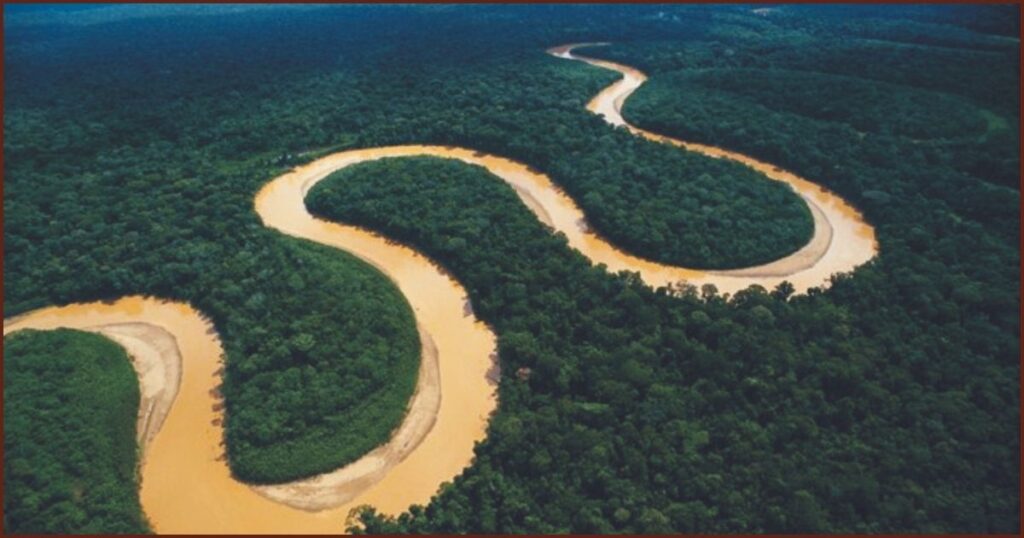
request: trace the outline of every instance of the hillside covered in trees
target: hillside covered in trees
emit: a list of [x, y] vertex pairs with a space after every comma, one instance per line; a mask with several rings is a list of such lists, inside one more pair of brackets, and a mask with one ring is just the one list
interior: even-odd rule
[[[583, 108], [616, 74], [544, 54], [552, 44], [611, 41], [580, 52], [639, 67], [651, 77], [623, 107], [626, 119], [646, 129], [749, 154], [818, 182], [857, 206], [877, 230], [879, 257], [824, 289], [794, 298], [785, 287], [722, 296], [711, 289], [652, 289], [635, 277], [592, 266], [539, 223], [508, 186], [477, 167], [431, 158], [394, 159], [350, 167], [315, 188], [306, 203], [323, 218], [367, 226], [441, 261], [466, 287], [475, 313], [496, 329], [503, 373], [499, 391], [500, 405], [474, 463], [431, 502], [396, 518], [362, 513], [368, 532], [1019, 532], [1019, 47], [1016, 6], [646, 6], [346, 6], [101, 19], [71, 25], [5, 17], [4, 317], [46, 305], [146, 294], [190, 302], [211, 317], [224, 343], [227, 456], [237, 476], [250, 481], [281, 481], [329, 469], [379, 444], [409, 397], [418, 343], [409, 308], [388, 280], [348, 255], [266, 230], [253, 211], [253, 194], [288, 168], [340, 149], [414, 143], [463, 146], [515, 159], [546, 173], [579, 203], [590, 223], [613, 243], [639, 256], [699, 267], [739, 267], [779, 257], [800, 247], [811, 234], [806, 208], [790, 190], [740, 166], [686, 153], [612, 128]], [[5, 500], [34, 479], [6, 469], [17, 438], [8, 426], [5, 441]], [[58, 381], [5, 376], [5, 399]], [[393, 414], [380, 418], [355, 403], [385, 401]], [[108, 521], [97, 533], [142, 529]]]

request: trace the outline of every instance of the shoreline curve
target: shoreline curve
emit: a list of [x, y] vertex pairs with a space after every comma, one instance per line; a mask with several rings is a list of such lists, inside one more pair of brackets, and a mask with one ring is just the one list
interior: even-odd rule
[[[178, 397], [165, 405], [171, 409], [159, 436], [147, 424], [157, 424], [159, 406], [140, 404], [138, 429], [147, 439], [141, 459], [140, 497], [145, 515], [156, 533], [341, 533], [353, 508], [368, 504], [387, 514], [398, 514], [414, 504], [426, 504], [444, 482], [451, 481], [473, 462], [475, 443], [483, 439], [489, 419], [497, 405], [496, 387], [499, 376], [495, 335], [466, 308], [468, 293], [441, 266], [406, 246], [361, 228], [315, 219], [304, 208], [307, 167], [301, 167], [266, 184], [254, 201], [258, 212], [267, 225], [294, 236], [340, 248], [373, 265], [399, 287], [415, 313], [422, 349], [417, 386], [402, 420], [385, 443], [351, 463], [327, 473], [287, 483], [266, 486], [241, 483], [230, 474], [223, 447], [223, 404], [219, 391], [223, 349], [212, 323], [190, 305], [141, 296], [124, 297], [113, 302], [79, 303], [36, 310], [4, 320], [4, 334], [27, 328], [44, 330], [65, 327], [102, 333], [127, 348], [134, 364], [140, 356], [177, 357], [181, 381]], [[143, 370], [136, 368], [141, 387], [148, 384]]]
[[612, 272], [635, 270], [648, 285], [713, 284], [722, 292], [734, 292], [756, 283], [769, 288], [788, 279], [799, 293], [827, 283], [831, 274], [852, 270], [878, 253], [874, 232], [858, 212], [835, 195], [800, 177], [737, 153], [654, 134], [629, 125], [621, 118], [621, 104], [647, 77], [628, 66], [572, 55], [573, 44], [547, 50], [554, 55], [622, 72], [623, 78], [604, 89], [588, 105], [588, 109], [640, 136], [714, 157], [736, 160], [789, 185], [807, 202], [815, 221], [815, 236], [794, 254], [760, 266], [722, 271], [705, 271], [665, 265], [626, 254], [592, 232], [576, 203], [545, 175], [515, 161], [463, 148], [409, 145], [336, 152], [294, 169], [266, 183], [255, 197], [254, 206], [264, 224], [283, 233], [345, 250], [378, 268], [397, 285], [414, 311], [423, 347], [419, 379], [406, 416], [387, 443], [338, 470], [302, 480], [270, 486], [250, 486], [231, 478], [222, 446], [223, 405], [219, 394], [223, 349], [210, 320], [188, 305], [139, 296], [124, 297], [112, 303], [94, 302], [39, 309], [4, 321], [4, 334], [24, 328], [76, 328], [108, 335], [128, 350], [149, 403], [140, 404], [138, 433], [145, 440], [140, 495], [147, 518], [159, 533], [340, 533], [351, 508], [368, 504], [390, 515], [429, 501], [443, 482], [450, 481], [472, 463], [474, 444], [484, 438], [489, 418], [496, 408], [497, 356], [494, 332], [473, 316], [465, 289], [434, 262], [414, 250], [365, 229], [315, 218], [306, 210], [304, 198], [313, 185], [345, 166], [387, 157], [430, 155], [481, 165], [510, 185], [541, 222], [566, 236], [570, 246]]
[[[877, 255], [878, 246], [873, 227], [865, 221], [862, 214], [837, 195], [817, 184], [776, 166], [736, 152], [713, 146], [685, 141], [645, 130], [627, 122], [621, 112], [624, 103], [647, 79], [647, 75], [633, 67], [573, 53], [575, 48], [609, 45], [604, 42], [559, 45], [545, 50], [550, 56], [577, 61], [620, 73], [623, 77], [603, 89], [587, 103], [587, 109], [613, 126], [626, 128], [632, 134], [652, 141], [666, 144], [714, 158], [722, 158], [742, 164], [772, 179], [788, 184], [806, 203], [814, 221], [814, 232], [810, 241], [792, 254], [762, 265], [726, 270], [693, 270], [686, 280], [693, 285], [713, 284], [722, 292], [734, 293], [753, 283], [770, 290], [786, 279], [793, 285], [796, 293], [805, 293], [810, 287], [827, 286], [832, 275], [852, 271]], [[665, 272], [645, 264], [642, 275], [649, 284], [667, 284], [672, 278]], [[744, 279], [749, 279], [748, 285], [743, 284]]]

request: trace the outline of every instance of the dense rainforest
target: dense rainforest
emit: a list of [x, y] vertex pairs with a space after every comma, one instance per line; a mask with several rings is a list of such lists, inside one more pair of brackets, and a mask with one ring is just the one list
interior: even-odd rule
[[135, 373], [123, 348], [99, 335], [65, 329], [51, 331], [21, 331], [4, 339], [4, 532], [22, 534], [51, 533], [146, 533], [150, 531], [140, 508], [136, 478], [136, 420], [140, 395]]
[[[933, 353], [961, 352], [975, 336], [913, 323], [900, 311], [891, 319], [879, 320], [879, 303], [886, 293], [897, 293], [875, 266], [864, 270], [868, 275], [839, 279], [831, 292], [785, 301], [788, 291], [752, 288], [727, 301], [709, 289], [650, 290], [629, 275], [611, 276], [595, 268], [548, 231], [495, 176], [457, 162], [418, 157], [352, 166], [315, 187], [307, 205], [321, 216], [362, 224], [413, 245], [445, 264], [469, 289], [477, 315], [496, 327], [504, 369], [529, 372], [527, 382], [508, 375], [502, 386], [502, 407], [474, 466], [430, 506], [396, 522], [366, 517], [373, 532], [454, 532], [471, 520], [474, 530], [526, 532], [648, 532], [732, 530], [792, 531], [971, 528], [964, 510], [987, 520], [1000, 495], [991, 484], [1006, 479], [1014, 464], [1010, 451], [988, 462], [989, 469], [955, 463], [957, 451], [1001, 452], [1015, 441], [1012, 423], [1001, 434], [987, 414], [1015, 415], [1013, 409], [980, 409], [972, 395], [994, 390], [1010, 397], [1014, 390], [1013, 379], [997, 389], [987, 377], [998, 375], [998, 366], [976, 364], [968, 353], [955, 368], [948, 357], [939, 365], [916, 347], [943, 333], [946, 342]], [[974, 386], [962, 387], [958, 372], [978, 368], [986, 371]], [[862, 277], [874, 292], [867, 296], [855, 284]], [[1013, 502], [1001, 508], [1012, 525]]]
[[[681, 286], [654, 290], [628, 274], [612, 275], [582, 258], [535, 220], [507, 186], [478, 167], [435, 159], [398, 159], [351, 167], [316, 188], [307, 203], [324, 217], [368, 226], [428, 253], [467, 286], [475, 313], [496, 328], [503, 372], [500, 402], [474, 464], [429, 503], [398, 518], [361, 514], [369, 532], [668, 532], [1017, 532], [1019, 528], [1019, 108], [1017, 7], [649, 6], [356, 6], [246, 11], [225, 15], [156, 15], [68, 25], [5, 17], [4, 220], [5, 317], [42, 306], [144, 293], [190, 302], [211, 317], [226, 346], [227, 455], [235, 473], [249, 481], [278, 481], [318, 472], [364, 452], [389, 429], [358, 402], [375, 397], [400, 413], [419, 347], [408, 308], [387, 280], [345, 254], [265, 230], [252, 210], [252, 196], [265, 182], [295, 165], [335, 150], [405, 143], [456, 144], [516, 159], [544, 172], [576, 199], [596, 229], [625, 250], [661, 261], [701, 267], [736, 267], [770, 260], [799, 248], [811, 234], [806, 208], [790, 190], [745, 168], [639, 139], [587, 112], [583, 105], [616, 74], [543, 54], [546, 47], [567, 42], [613, 42], [583, 52], [637, 66], [652, 77], [624, 106], [627, 119], [651, 130], [751, 154], [819, 182], [855, 204], [878, 230], [879, 258], [807, 296], [756, 288], [731, 296]], [[333, 449], [361, 430], [368, 442], [342, 454]]]

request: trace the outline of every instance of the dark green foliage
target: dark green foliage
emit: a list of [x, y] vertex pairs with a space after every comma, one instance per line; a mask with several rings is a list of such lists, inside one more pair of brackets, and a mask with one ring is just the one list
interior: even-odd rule
[[424, 94], [409, 93], [405, 85], [415, 69], [380, 75], [365, 92], [387, 102], [389, 107], [371, 110], [372, 116], [360, 120], [359, 146], [424, 142], [457, 145], [516, 159], [544, 172], [578, 202], [594, 228], [623, 249], [648, 258], [691, 267], [708, 268], [744, 267], [773, 260], [795, 251], [809, 240], [812, 233], [811, 217], [804, 203], [785, 185], [771, 181], [741, 165], [684, 152], [640, 139], [622, 130], [611, 131], [603, 121], [583, 110], [588, 98], [615, 79], [612, 73], [541, 55], [540, 49], [502, 57], [470, 70], [461, 65], [436, 67]]
[[136, 425], [140, 394], [136, 375], [123, 348], [109, 340], [91, 333], [63, 329], [44, 332], [26, 330], [4, 337], [4, 533], [32, 534], [41, 533], [149, 533], [148, 525], [142, 515], [138, 497]]
[[974, 99], [983, 106], [997, 107], [1016, 116], [1018, 105], [1015, 94], [1020, 82], [1015, 73], [1006, 69], [1019, 59], [1019, 42], [1005, 39], [997, 50], [980, 50], [969, 48], [920, 45], [860, 38], [846, 33], [838, 22], [783, 14], [764, 17], [718, 17], [720, 24], [713, 27], [713, 40], [646, 40], [623, 43], [609, 48], [593, 48], [590, 52], [635, 66], [652, 75], [687, 68], [709, 67], [754, 68], [778, 68], [842, 75], [948, 93]]
[[250, 274], [263, 277], [252, 281], [248, 278], [220, 290], [207, 300], [205, 311], [238, 312], [221, 326], [222, 335], [238, 359], [230, 362], [223, 392], [233, 406], [226, 432], [228, 444], [233, 448], [232, 470], [240, 477], [251, 482], [279, 482], [332, 470], [356, 459], [386, 441], [403, 418], [418, 377], [420, 345], [411, 309], [397, 288], [367, 264], [335, 249], [299, 240], [281, 238], [273, 258], [276, 266], [285, 268], [279, 274], [252, 269]]
[[[802, 532], [942, 532], [978, 529], [1010, 531], [1016, 528], [1016, 349], [1012, 298], [986, 293], [963, 273], [971, 266], [934, 267], [938, 289], [922, 290], [923, 281], [900, 268], [922, 262], [897, 241], [883, 259], [835, 282], [833, 290], [783, 302], [784, 292], [752, 288], [727, 301], [708, 290], [650, 290], [629, 274], [612, 277], [591, 265], [540, 224], [507, 186], [481, 168], [435, 158], [406, 158], [356, 165], [315, 187], [306, 204], [323, 217], [369, 226], [410, 244], [443, 263], [468, 287], [477, 315], [496, 328], [503, 372], [531, 369], [528, 382], [506, 374], [501, 385], [502, 405], [472, 467], [430, 503], [394, 520], [364, 513], [369, 532]], [[970, 237], [957, 235], [936, 243], [943, 251]], [[984, 248], [998, 252], [1001, 247], [990, 239]]]
[[[768, 143], [794, 153], [815, 139], [807, 134], [828, 138], [828, 148], [849, 151], [865, 144], [860, 133], [848, 132], [839, 140], [835, 131], [847, 127], [878, 135], [904, 135], [916, 140], [867, 140], [877, 146], [865, 152], [923, 156], [926, 167], [942, 162], [941, 170], [954, 169], [999, 185], [1019, 188], [1019, 73], [1019, 41], [921, 21], [948, 16], [942, 7], [918, 6], [905, 8], [920, 17], [919, 21], [894, 18], [895, 11], [866, 9], [867, 13], [887, 20], [881, 25], [874, 19], [808, 16], [813, 6], [782, 6], [759, 16], [714, 15], [709, 39], [644, 40], [581, 50], [585, 53], [636, 66], [653, 76], [626, 105], [626, 116], [665, 128], [665, 134], [694, 137], [700, 129], [693, 122], [715, 122], [715, 130], [731, 129], [740, 139], [759, 127], [764, 133], [753, 136], [777, 137]], [[806, 119], [780, 115], [786, 111], [829, 123], [779, 129], [763, 127], [762, 114], [747, 110], [724, 117], [715, 116], [720, 110], [703, 103], [713, 98], [733, 108], [755, 104], [768, 108], [773, 125]], [[866, 39], [866, 25], [882, 29], [895, 40]], [[980, 9], [974, 16], [998, 22], [1001, 16]], [[703, 136], [707, 143], [726, 143], [722, 136]], [[947, 41], [915, 38], [924, 34], [945, 37]], [[961, 14], [962, 23], [972, 19]]]
[[[826, 122], [844, 123], [863, 133], [900, 135], [915, 139], [956, 138], [976, 139], [989, 130], [984, 111], [959, 98], [945, 94], [844, 76], [777, 69], [766, 70], [728, 69], [724, 70], [691, 70], [658, 76], [644, 92], [649, 94], [661, 87], [663, 92], [685, 93], [684, 84], [695, 84], [700, 90], [720, 95], [728, 92], [731, 99], [751, 99], [772, 110], [797, 114]], [[654, 105], [649, 98], [630, 101], [630, 106], [641, 101], [651, 109], [665, 104]]]
[[[480, 13], [431, 15], [429, 9], [347, 7], [310, 13], [246, 14], [239, 19], [210, 17], [188, 28], [161, 18], [119, 24], [61, 28], [63, 39], [51, 39], [44, 30], [14, 27], [8, 37], [5, 118], [5, 316], [46, 305], [142, 293], [189, 301], [213, 318], [227, 351], [224, 391], [229, 462], [240, 479], [261, 482], [284, 480], [335, 467], [386, 436], [404, 408], [398, 401], [408, 388], [409, 362], [415, 334], [380, 276], [356, 277], [370, 269], [332, 250], [301, 246], [262, 226], [252, 209], [252, 194], [270, 178], [327, 150], [412, 142], [460, 144], [524, 160], [550, 174], [582, 203], [594, 224], [619, 245], [649, 257], [699, 266], [736, 266], [770, 259], [797, 249], [811, 233], [804, 205], [786, 188], [738, 166], [692, 156], [612, 130], [582, 108], [588, 98], [614, 79], [614, 74], [545, 56], [542, 48], [565, 36], [563, 24], [497, 20], [487, 29], [478, 26]], [[396, 405], [382, 418], [379, 407], [351, 409], [347, 405], [373, 395]], [[355, 364], [371, 349], [382, 365], [369, 380]], [[267, 398], [263, 391], [284, 374], [293, 385], [287, 396]], [[306, 333], [317, 342], [305, 359], [286, 344]], [[355, 444], [344, 440], [371, 421], [378, 426]], [[404, 36], [383, 46], [378, 38], [385, 29]], [[536, 28], [527, 48], [521, 41], [523, 24]], [[530, 9], [526, 21], [544, 21], [546, 13]], [[259, 42], [261, 54], [230, 44]], [[273, 416], [260, 427], [246, 417]], [[294, 24], [310, 29], [295, 41]], [[451, 41], [434, 39], [444, 29]]]
[[[935, 194], [972, 212], [990, 211], [962, 195], [962, 188], [975, 189], [976, 180], [954, 172], [961, 172], [992, 183], [1019, 189], [1019, 152], [1013, 149], [1018, 139], [1009, 122], [987, 110], [970, 107], [956, 99], [889, 85], [878, 85], [896, 95], [884, 105], [857, 102], [849, 97], [837, 99], [828, 88], [838, 91], [840, 86], [865, 87], [879, 84], [812, 73], [769, 70], [728, 69], [708, 71], [701, 70], [673, 72], [653, 77], [633, 95], [624, 108], [625, 118], [658, 132], [733, 148], [786, 167], [799, 167], [807, 177], [826, 184], [859, 174], [843, 164], [855, 159], [863, 167], [897, 169], [903, 174], [941, 173], [943, 189]], [[1004, 200], [1011, 216], [1016, 214], [1016, 192]], [[978, 187], [984, 192], [1003, 192], [999, 190]], [[924, 99], [924, 103], [912, 103], [914, 99]]]
[[[811, 238], [812, 222], [804, 203], [788, 188], [742, 166], [654, 144], [624, 132], [610, 130], [601, 119], [583, 110], [588, 99], [618, 75], [543, 55], [543, 48], [569, 36], [546, 29], [529, 36], [533, 48], [503, 42], [520, 35], [521, 29], [502, 35], [497, 28], [484, 34], [452, 18], [462, 44], [443, 61], [432, 56], [452, 45], [434, 42], [436, 27], [423, 37], [415, 25], [421, 13], [392, 14], [391, 26], [403, 30], [403, 39], [381, 46], [378, 42], [342, 43], [349, 52], [311, 77], [300, 70], [293, 81], [277, 82], [272, 91], [263, 88], [227, 99], [216, 93], [199, 101], [174, 95], [169, 88], [142, 81], [137, 104], [116, 118], [106, 116], [117, 94], [88, 98], [104, 100], [79, 121], [86, 124], [66, 126], [73, 133], [87, 132], [91, 139], [155, 138], [153, 145], [169, 152], [174, 145], [197, 146], [199, 162], [209, 158], [237, 161], [256, 155], [271, 156], [275, 164], [292, 164], [313, 155], [294, 156], [315, 146], [345, 147], [413, 143], [456, 144], [520, 160], [547, 174], [577, 200], [595, 228], [625, 250], [649, 258], [697, 268], [736, 268], [767, 262], [796, 251]], [[51, 137], [29, 143], [44, 125], [22, 115], [10, 123], [16, 156], [43, 169], [54, 166], [42, 161], [57, 152]], [[209, 173], [194, 164], [183, 172], [189, 176]], [[130, 130], [138, 122], [154, 126], [142, 133]], [[265, 176], [265, 166], [251, 178]], [[52, 122], [69, 122], [67, 118], [53, 117]], [[70, 135], [70, 145], [83, 142]], [[154, 32], [167, 31], [157, 24]], [[263, 111], [254, 117], [253, 107]]]
[[[996, 47], [1001, 48], [1012, 47], [1020, 32], [1017, 6], [1010, 4], [982, 6], [966, 4], [926, 5], [922, 4], [884, 5], [826, 5], [805, 4], [786, 6], [784, 15], [793, 15], [794, 23], [805, 27], [818, 26], [824, 34], [838, 26], [853, 35], [889, 39], [899, 42], [980, 48]], [[820, 26], [814, 23], [821, 20]]]
[[[806, 7], [756, 15], [749, 6], [332, 7], [225, 18], [169, 18], [60, 29], [60, 40], [40, 28], [5, 28], [5, 315], [48, 304], [142, 292], [188, 300], [212, 316], [226, 344], [229, 459], [266, 474], [280, 462], [273, 448], [338, 430], [306, 413], [319, 405], [321, 375], [358, 385], [353, 355], [404, 326], [395, 303], [367, 305], [387, 287], [379, 276], [361, 281], [347, 256], [266, 231], [252, 210], [252, 195], [270, 178], [325, 151], [403, 143], [459, 144], [517, 159], [551, 175], [615, 244], [663, 261], [729, 265], [798, 247], [804, 215], [792, 194], [739, 167], [690, 156], [611, 128], [582, 108], [615, 74], [543, 55], [543, 48], [565, 42], [612, 41], [617, 44], [588, 51], [643, 68], [653, 77], [625, 107], [633, 120], [655, 130], [748, 153], [829, 186], [864, 211], [882, 243], [878, 260], [810, 296], [785, 300], [786, 290], [745, 292], [727, 301], [708, 291], [671, 294], [592, 267], [544, 228], [500, 181], [466, 165], [415, 159], [356, 167], [324, 185], [310, 203], [333, 218], [370, 225], [428, 252], [465, 283], [477, 311], [499, 334], [502, 365], [501, 405], [475, 463], [426, 508], [415, 508], [401, 519], [367, 518], [370, 531], [899, 532], [1018, 532], [1019, 197], [1016, 187], [1019, 47], [971, 31], [1006, 26], [982, 7], [954, 17], [936, 7], [869, 8], [884, 28], [863, 19], [800, 14]], [[858, 100], [843, 101], [839, 116], [822, 116], [824, 91], [786, 97], [737, 86], [736, 75], [760, 77], [771, 68], [857, 82]], [[288, 374], [298, 360], [279, 349], [312, 335], [314, 373], [291, 400], [270, 399], [264, 385]], [[256, 429], [231, 424], [231, 416], [272, 411], [282, 417], [275, 441], [261, 445]], [[744, 216], [716, 227], [689, 204], [721, 199], [721, 211]], [[714, 69], [723, 87], [703, 86], [671, 71]], [[964, 133], [932, 108], [954, 102]], [[891, 104], [871, 98], [875, 81], [901, 96]], [[985, 133], [963, 111], [987, 110]], [[401, 342], [375, 353], [400, 363]], [[787, 88], [778, 76], [764, 76], [765, 88]], [[939, 134], [914, 140], [902, 135], [930, 129]], [[880, 106], [901, 116], [855, 112]], [[524, 383], [514, 373], [524, 365], [533, 372]], [[398, 394], [376, 385], [360, 394]], [[681, 214], [688, 228], [665, 227]], [[331, 400], [342, 417], [349, 401]]]

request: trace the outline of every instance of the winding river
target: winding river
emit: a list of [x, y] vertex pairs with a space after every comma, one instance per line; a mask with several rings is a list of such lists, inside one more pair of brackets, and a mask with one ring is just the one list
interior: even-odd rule
[[305, 209], [304, 198], [311, 187], [331, 173], [352, 164], [388, 157], [428, 155], [455, 159], [483, 166], [510, 185], [542, 223], [565, 234], [571, 247], [612, 270], [637, 270], [648, 284], [658, 286], [685, 280], [694, 284], [714, 283], [722, 292], [734, 292], [755, 283], [770, 289], [783, 280], [791, 280], [798, 292], [826, 283], [832, 273], [849, 271], [873, 257], [877, 250], [873, 230], [853, 208], [831, 193], [799, 177], [740, 154], [660, 136], [629, 125], [621, 117], [621, 104], [646, 78], [631, 67], [573, 55], [573, 44], [549, 49], [548, 53], [618, 71], [624, 77], [601, 92], [587, 105], [590, 110], [640, 136], [716, 157], [739, 161], [789, 185], [809, 204], [816, 228], [812, 240], [796, 253], [766, 265], [727, 271], [702, 271], [665, 265], [626, 254], [589, 230], [582, 212], [547, 176], [509, 159], [461, 148], [411, 145], [338, 152], [299, 167], [269, 182], [255, 197], [255, 209], [265, 224], [284, 233], [346, 250], [378, 268], [400, 288], [414, 311], [423, 344], [419, 379], [405, 419], [388, 442], [357, 461], [330, 473], [282, 485], [253, 487], [231, 478], [222, 443], [222, 403], [218, 394], [224, 352], [212, 323], [190, 305], [134, 296], [111, 303], [93, 303], [44, 308], [4, 321], [4, 334], [25, 328], [47, 329], [67, 327], [102, 333], [126, 347], [139, 375], [142, 397], [137, 431], [145, 449], [141, 469], [141, 501], [154, 530], [163, 533], [339, 533], [351, 508], [367, 503], [390, 515], [429, 501], [442, 482], [450, 481], [472, 462], [473, 445], [484, 438], [489, 417], [496, 407], [497, 358], [494, 334], [473, 316], [465, 289], [422, 254], [365, 229], [313, 218]]
[[791, 255], [763, 265], [724, 271], [701, 271], [668, 266], [617, 253], [611, 256], [590, 257], [596, 261], [604, 262], [613, 271], [626, 269], [640, 272], [646, 283], [656, 286], [685, 279], [693, 285], [713, 284], [722, 292], [734, 293], [756, 283], [770, 290], [785, 280], [790, 281], [799, 294], [814, 286], [826, 286], [832, 274], [850, 271], [874, 257], [878, 248], [873, 227], [866, 223], [860, 213], [835, 194], [795, 174], [742, 154], [711, 146], [684, 141], [647, 131], [627, 123], [620, 113], [625, 100], [647, 80], [646, 75], [637, 69], [624, 65], [574, 54], [574, 48], [601, 45], [605, 43], [566, 44], [548, 49], [548, 53], [556, 57], [579, 61], [621, 73], [623, 78], [600, 91], [587, 105], [588, 110], [601, 116], [611, 125], [624, 127], [637, 136], [678, 147], [712, 157], [735, 161], [752, 168], [772, 179], [786, 183], [806, 202], [814, 221], [814, 233], [809, 243]]

